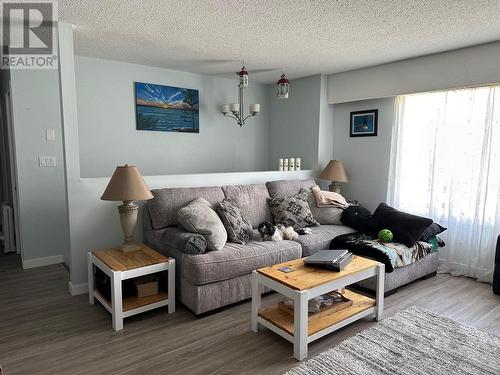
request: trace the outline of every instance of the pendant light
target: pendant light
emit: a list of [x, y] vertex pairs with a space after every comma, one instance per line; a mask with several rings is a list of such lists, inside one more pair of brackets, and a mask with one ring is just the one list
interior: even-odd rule
[[277, 93], [277, 97], [280, 99], [288, 99], [289, 95], [289, 81], [285, 73], [283, 73], [277, 83], [278, 89]]

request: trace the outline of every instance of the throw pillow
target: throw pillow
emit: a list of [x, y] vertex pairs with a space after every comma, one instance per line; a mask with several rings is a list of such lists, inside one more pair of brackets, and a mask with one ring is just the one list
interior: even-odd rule
[[344, 224], [360, 232], [368, 234], [374, 233], [376, 231], [376, 227], [374, 219], [372, 214], [370, 210], [362, 206], [350, 206], [344, 210], [343, 210], [340, 221]]
[[312, 189], [308, 188], [302, 188], [299, 193], [306, 193], [307, 195], [308, 204], [311, 210], [313, 216], [320, 224], [325, 225], [341, 225], [342, 223], [340, 219], [343, 211], [344, 210], [335, 206], [328, 206], [318, 207], [316, 199]]
[[202, 234], [188, 232], [181, 228], [175, 227], [165, 228], [165, 232], [162, 241], [166, 246], [171, 248], [176, 249], [186, 254], [202, 254], [206, 252], [207, 246], [207, 240]]
[[292, 226], [295, 230], [300, 228], [320, 225], [314, 218], [308, 203], [308, 197], [307, 193], [300, 193], [295, 195], [282, 198], [272, 198], [268, 199], [268, 204], [275, 224], [281, 224], [285, 226]]
[[433, 223], [431, 219], [403, 212], [391, 207], [384, 203], [380, 203], [373, 215], [374, 218], [377, 225], [377, 230], [386, 229], [391, 230], [394, 236], [394, 241], [402, 243], [409, 247], [413, 246], [420, 238], [427, 227]]
[[253, 233], [252, 227], [248, 220], [244, 217], [241, 210], [232, 199], [227, 198], [216, 205], [216, 211], [220, 218], [227, 232], [229, 241], [234, 243], [243, 244], [249, 242], [252, 237]]
[[436, 236], [441, 233], [448, 229], [434, 222], [432, 224], [427, 227], [423, 233], [420, 238], [421, 241], [423, 241], [427, 242], [431, 237]]
[[190, 232], [201, 234], [207, 239], [207, 248], [210, 250], [219, 250], [223, 248], [227, 241], [227, 233], [221, 220], [208, 201], [200, 197], [192, 201], [186, 206], [178, 210], [178, 218], [179, 222], [183, 228]]

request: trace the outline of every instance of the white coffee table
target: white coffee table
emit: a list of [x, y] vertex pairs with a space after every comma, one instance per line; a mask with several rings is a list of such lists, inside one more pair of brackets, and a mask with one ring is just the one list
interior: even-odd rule
[[[353, 255], [352, 261], [341, 273], [319, 268], [305, 267], [303, 258], [260, 269], [253, 272], [252, 287], [252, 331], [257, 332], [259, 324], [266, 327], [294, 344], [294, 357], [298, 360], [302, 360], [307, 357], [308, 344], [344, 326], [370, 315], [374, 315], [377, 321], [382, 319], [384, 296], [384, 287], [385, 265], [369, 259]], [[309, 321], [308, 310], [308, 300], [318, 296], [374, 276], [377, 276], [377, 287], [375, 299], [348, 290], [344, 290], [344, 296], [353, 301], [353, 305], [345, 309], [320, 318]], [[261, 309], [261, 286], [265, 286], [293, 300], [294, 304], [294, 315], [281, 311], [277, 305]], [[294, 269], [289, 273], [284, 273], [278, 269], [284, 266]]]

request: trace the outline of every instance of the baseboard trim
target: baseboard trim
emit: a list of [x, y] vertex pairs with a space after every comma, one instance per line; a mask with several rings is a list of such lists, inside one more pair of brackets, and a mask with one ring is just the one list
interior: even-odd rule
[[70, 280], [69, 284], [68, 282], [69, 288], [69, 292], [71, 296], [74, 296], [88, 293], [88, 283], [85, 283], [73, 285]]
[[22, 265], [23, 269], [28, 269], [46, 266], [56, 264], [63, 263], [64, 259], [63, 255], [55, 255], [57, 256], [52, 256], [41, 258], [31, 259], [27, 260], [23, 260]]

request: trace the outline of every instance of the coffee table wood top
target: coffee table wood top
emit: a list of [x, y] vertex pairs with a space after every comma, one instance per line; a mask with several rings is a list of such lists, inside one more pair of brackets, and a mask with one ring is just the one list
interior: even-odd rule
[[119, 247], [97, 250], [92, 251], [92, 254], [100, 260], [113, 271], [126, 271], [164, 262], [168, 262], [169, 258], [143, 244], [140, 244], [141, 248], [138, 250], [126, 253], [122, 252]]
[[[372, 268], [376, 267], [382, 263], [366, 258], [353, 255], [352, 262], [339, 272], [315, 267], [306, 267], [304, 263], [304, 258], [294, 260], [259, 269], [258, 268], [257, 272], [285, 285], [292, 289], [299, 290], [307, 290], [338, 279]], [[278, 269], [284, 266], [288, 267], [295, 270], [286, 274]]]

